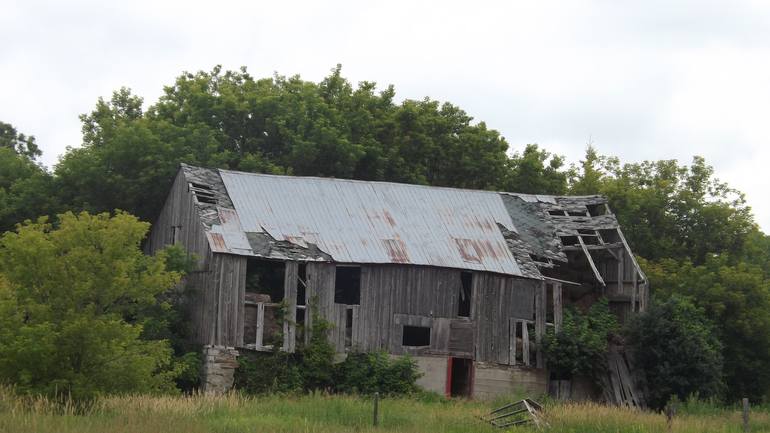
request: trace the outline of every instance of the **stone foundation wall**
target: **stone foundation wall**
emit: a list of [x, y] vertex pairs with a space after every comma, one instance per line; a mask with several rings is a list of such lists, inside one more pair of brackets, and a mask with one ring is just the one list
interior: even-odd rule
[[237, 358], [239, 354], [238, 351], [231, 347], [217, 346], [204, 346], [203, 353], [203, 361], [201, 377], [202, 392], [208, 394], [221, 394], [230, 390], [233, 386], [235, 370], [238, 366]]

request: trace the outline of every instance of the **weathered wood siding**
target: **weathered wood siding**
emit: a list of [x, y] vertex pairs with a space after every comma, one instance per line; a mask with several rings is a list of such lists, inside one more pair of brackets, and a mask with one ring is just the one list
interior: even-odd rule
[[480, 361], [493, 362], [501, 364], [512, 364], [516, 361], [510, 359], [510, 346], [511, 340], [509, 324], [509, 318], [535, 321], [535, 296], [538, 292], [542, 283], [535, 280], [521, 279], [486, 273], [474, 273], [472, 302], [472, 318], [476, 325], [475, 334], [475, 360]]
[[159, 250], [169, 245], [180, 244], [190, 253], [199, 258], [198, 269], [206, 272], [211, 258], [211, 252], [206, 237], [204, 228], [200, 220], [193, 196], [189, 190], [188, 184], [181, 169], [177, 175], [159, 216], [153, 225], [145, 245], [145, 253], [154, 254]]
[[[473, 273], [471, 318], [458, 317], [458, 303], [461, 284], [461, 270], [440, 268], [393, 265], [362, 265], [361, 270], [361, 303], [357, 307], [333, 303], [336, 265], [327, 263], [307, 263], [308, 305], [331, 323], [330, 340], [338, 352], [345, 352], [346, 311], [350, 308], [353, 315], [352, 348], [365, 351], [384, 350], [396, 355], [409, 353], [415, 355], [441, 355], [473, 358], [477, 360], [506, 364], [515, 363], [510, 357], [509, 319], [522, 319], [535, 322], [535, 296], [542, 288], [542, 282], [485, 273]], [[406, 348], [401, 345], [404, 325], [431, 327], [431, 347]]]
[[183, 282], [185, 289], [184, 309], [189, 319], [193, 342], [200, 344], [213, 344], [227, 346], [241, 346], [243, 342], [243, 305], [246, 271], [246, 257], [222, 254], [212, 254], [205, 233], [205, 229], [200, 220], [194, 197], [189, 190], [188, 183], [180, 169], [177, 175], [161, 212], [152, 228], [145, 245], [145, 253], [154, 254], [168, 245], [181, 244], [187, 252], [198, 259], [195, 270], [185, 277]]

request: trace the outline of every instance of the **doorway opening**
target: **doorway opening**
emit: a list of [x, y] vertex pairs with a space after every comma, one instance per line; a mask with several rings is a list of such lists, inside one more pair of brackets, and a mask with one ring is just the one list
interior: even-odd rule
[[450, 376], [449, 381], [449, 395], [452, 397], [471, 397], [472, 382], [473, 362], [471, 359], [459, 358], [450, 358], [449, 361]]

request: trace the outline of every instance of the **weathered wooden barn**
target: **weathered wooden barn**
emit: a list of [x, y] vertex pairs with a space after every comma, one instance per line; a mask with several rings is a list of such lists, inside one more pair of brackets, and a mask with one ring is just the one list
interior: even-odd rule
[[[634, 311], [644, 310], [648, 297], [647, 282], [604, 198], [597, 196], [564, 197], [469, 190], [393, 183], [255, 174], [182, 165], [145, 246], [150, 254], [169, 244], [180, 244], [199, 259], [197, 269], [186, 277], [187, 305], [195, 341], [206, 348], [204, 382], [209, 389], [228, 387], [238, 350], [269, 350], [276, 345], [293, 352], [312, 326], [313, 311], [333, 324], [329, 337], [340, 357], [352, 350], [384, 350], [394, 355], [411, 354], [424, 374], [419, 383], [429, 389], [452, 395], [487, 397], [522, 389], [542, 393], [549, 387], [546, 367], [538, 343], [549, 326], [560, 328], [563, 307], [570, 304], [589, 305], [604, 295], [621, 320]], [[277, 308], [286, 307], [286, 314], [278, 320]]]

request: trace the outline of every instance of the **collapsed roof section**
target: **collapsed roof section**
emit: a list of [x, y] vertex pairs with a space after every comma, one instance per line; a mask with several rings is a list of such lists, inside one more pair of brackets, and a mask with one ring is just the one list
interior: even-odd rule
[[[193, 195], [213, 252], [263, 257], [268, 259], [352, 263], [392, 263], [437, 266], [490, 272], [538, 279], [558, 277], [560, 268], [568, 267], [576, 253], [583, 256], [601, 286], [604, 282], [593, 257], [600, 252], [616, 257], [620, 249], [634, 258], [615, 219], [602, 196], [557, 196], [504, 193], [392, 183], [306, 177], [278, 176], [208, 169], [182, 164], [181, 168]], [[640, 276], [644, 275], [634, 260]]]

